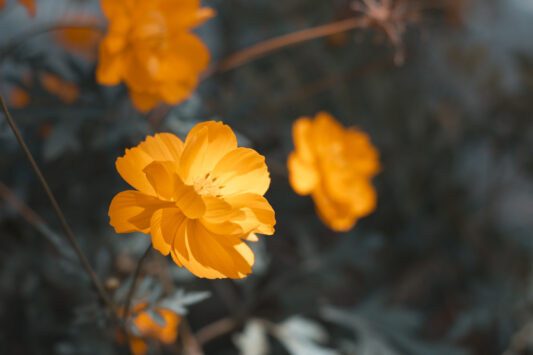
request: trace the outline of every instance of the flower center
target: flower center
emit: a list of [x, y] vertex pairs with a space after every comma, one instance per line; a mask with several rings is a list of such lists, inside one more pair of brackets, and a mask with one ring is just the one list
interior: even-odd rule
[[221, 190], [224, 186], [217, 185], [216, 182], [217, 178], [210, 176], [210, 173], [208, 173], [203, 177], [195, 179], [193, 186], [197, 193], [204, 196], [208, 196], [221, 197]]

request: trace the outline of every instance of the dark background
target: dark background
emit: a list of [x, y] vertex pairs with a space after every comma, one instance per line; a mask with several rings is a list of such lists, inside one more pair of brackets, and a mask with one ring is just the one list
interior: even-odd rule
[[[242, 145], [250, 146], [266, 156], [273, 180], [267, 196], [277, 214], [276, 234], [253, 245], [257, 259], [253, 274], [241, 281], [198, 279], [153, 249], [143, 268], [144, 292], [162, 300], [182, 288], [191, 299], [178, 301], [188, 306], [187, 318], [194, 333], [210, 326], [221, 333], [205, 341], [206, 354], [262, 354], [320, 355], [343, 354], [371, 355], [420, 354], [529, 354], [529, 329], [533, 326], [531, 277], [533, 245], [533, 3], [528, 0], [417, 1], [434, 9], [421, 12], [421, 21], [410, 26], [403, 37], [406, 52], [403, 66], [393, 63], [394, 51], [380, 29], [358, 30], [292, 46], [204, 82], [189, 100], [169, 111], [157, 110], [144, 116], [133, 109], [124, 86], [110, 88], [99, 86], [94, 79], [95, 62], [74, 54], [57, 44], [52, 33], [27, 36], [25, 31], [63, 20], [76, 13], [101, 15], [97, 1], [38, 1], [38, 16], [33, 20], [12, 0], [0, 14], [0, 80], [5, 96], [15, 87], [26, 89], [32, 99], [29, 106], [11, 111], [59, 201], [86, 255], [107, 287], [119, 298], [151, 238], [142, 234], [115, 235], [106, 213], [112, 197], [126, 187], [113, 166], [116, 158], [154, 132], [169, 131], [183, 137], [197, 121], [220, 120], [234, 128]], [[86, 274], [72, 254], [49, 203], [4, 119], [0, 117], [0, 354], [118, 354], [126, 351], [114, 342], [115, 333], [108, 324]], [[379, 199], [377, 210], [346, 233], [332, 233], [317, 219], [311, 198], [296, 195], [287, 183], [286, 159], [292, 148], [290, 125], [300, 116], [313, 116], [320, 110], [328, 111], [346, 125], [355, 125], [368, 133], [379, 152], [383, 170], [374, 180]], [[353, 16], [347, 0], [216, 0], [203, 2], [219, 14], [197, 30], [212, 51], [214, 62], [260, 40]], [[81, 95], [69, 105], [40, 86], [36, 78], [45, 71], [77, 84]], [[14, 208], [13, 193], [42, 219], [36, 220], [29, 211]], [[182, 340], [176, 346], [154, 347], [154, 353], [180, 353]], [[212, 296], [194, 305], [194, 296], [205, 290]], [[230, 323], [227, 329], [211, 326], [222, 318]], [[263, 349], [263, 330], [270, 349]], [[15, 38], [17, 47], [6, 47]], [[23, 78], [34, 77], [32, 86]]]

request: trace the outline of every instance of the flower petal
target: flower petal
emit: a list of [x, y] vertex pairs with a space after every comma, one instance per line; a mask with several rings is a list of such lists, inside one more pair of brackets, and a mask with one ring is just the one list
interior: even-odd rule
[[249, 247], [237, 238], [222, 238], [224, 243], [219, 242], [220, 236], [210, 233], [202, 224], [197, 221], [187, 220], [180, 228], [176, 237], [171, 253], [190, 271], [197, 276], [211, 279], [218, 278], [240, 278], [244, 277], [251, 272], [251, 267], [254, 261], [252, 252]]
[[187, 185], [183, 183], [183, 182], [176, 173], [174, 176], [174, 187], [175, 185], [174, 197], [176, 204], [185, 215], [189, 218], [194, 219], [199, 218], [203, 216], [206, 210], [206, 206], [202, 198], [196, 191], [193, 186]]
[[313, 192], [312, 196], [316, 206], [317, 212], [322, 221], [331, 229], [337, 231], [346, 231], [350, 229], [355, 225], [357, 219], [358, 218], [351, 213], [350, 205], [348, 204], [339, 203], [335, 201], [320, 187]]
[[315, 166], [305, 161], [295, 152], [294, 152], [289, 155], [288, 161], [289, 179], [291, 185], [297, 194], [306, 195], [311, 193], [313, 189], [315, 189], [320, 180], [320, 177]]
[[177, 233], [178, 229], [186, 217], [176, 208], [164, 208], [156, 211], [151, 218], [151, 224], [150, 235], [151, 233], [153, 247], [164, 255], [168, 255]]
[[223, 156], [237, 148], [237, 141], [235, 135], [230, 127], [219, 122], [207, 121], [196, 125], [189, 133], [186, 139], [184, 148], [180, 163], [180, 174], [186, 184], [192, 184], [194, 179], [202, 177], [211, 172]]
[[243, 220], [246, 216], [242, 210], [234, 207], [222, 199], [210, 196], [204, 196], [203, 199], [206, 205], [206, 211], [201, 221], [205, 228], [214, 233], [222, 235], [240, 235], [244, 233], [242, 226], [237, 221]]
[[127, 233], [137, 231], [148, 233], [150, 230], [150, 221], [155, 211], [161, 208], [168, 207], [169, 203], [161, 201], [159, 199], [149, 196], [137, 191], [128, 190], [118, 193], [113, 199], [109, 208], [110, 223], [115, 229], [116, 233]]
[[215, 167], [212, 174], [217, 180], [217, 184], [222, 187], [221, 190], [222, 195], [236, 194], [241, 193], [254, 193], [262, 196], [267, 191], [270, 184], [270, 178], [268, 169], [265, 163], [265, 158], [252, 149], [240, 147], [225, 154]]
[[179, 159], [183, 148], [183, 143], [180, 139], [173, 135], [168, 133], [160, 133], [153, 137], [149, 136], [138, 146], [130, 149], [126, 149], [126, 153], [123, 157], [119, 157], [116, 162], [116, 168], [123, 179], [136, 189], [147, 194], [154, 196], [156, 195], [155, 190], [145, 174], [144, 169], [154, 161], [175, 161]]
[[302, 117], [294, 122], [292, 131], [294, 144], [297, 154], [301, 156], [302, 159], [308, 162], [312, 162], [314, 160], [314, 156], [313, 149], [311, 145], [312, 139], [311, 141], [312, 121], [306, 117]]
[[[246, 194], [234, 195], [223, 198], [234, 207], [241, 208], [252, 213], [248, 214], [246, 220], [238, 222], [243, 228], [246, 233], [255, 232], [262, 234], [271, 235], [275, 232], [273, 227], [276, 223], [274, 210], [264, 197], [253, 193], [244, 193]], [[257, 225], [251, 230], [246, 228], [246, 226], [250, 226], [250, 223], [254, 223]]]

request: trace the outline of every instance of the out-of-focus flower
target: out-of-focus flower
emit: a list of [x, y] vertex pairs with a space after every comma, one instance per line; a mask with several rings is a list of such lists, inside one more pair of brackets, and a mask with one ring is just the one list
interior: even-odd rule
[[66, 81], [55, 75], [47, 73], [41, 74], [41, 81], [42, 85], [48, 92], [57, 96], [62, 100], [67, 103], [72, 103], [78, 99], [79, 93], [79, 89], [76, 84]]
[[6, 4], [6, 0], [0, 0], [0, 10], [4, 10], [2, 9], [4, 8]]
[[336, 231], [345, 231], [351, 229], [358, 219], [372, 212], [375, 208], [377, 199], [375, 190], [370, 180], [380, 170], [378, 152], [374, 147], [366, 134], [355, 128], [344, 129], [329, 113], [322, 112], [317, 114], [314, 120], [303, 116], [293, 124], [293, 135], [295, 151], [291, 153], [288, 159], [289, 178], [291, 186], [300, 195], [311, 195], [315, 203], [319, 216], [326, 225]]
[[[129, 335], [129, 345], [133, 354], [138, 355], [146, 355], [148, 348], [146, 340], [154, 340], [164, 344], [171, 344], [176, 341], [178, 333], [178, 326], [180, 322], [180, 316], [169, 310], [160, 308], [152, 310], [159, 314], [164, 322], [164, 324], [153, 319], [150, 313], [146, 311], [148, 304], [146, 301], [133, 307], [132, 314], [132, 322], [137, 329], [140, 336]], [[120, 343], [124, 343], [124, 335], [118, 332], [117, 339]], [[123, 316], [124, 311], [123, 309], [120, 316]]]
[[30, 96], [27, 91], [18, 87], [13, 87], [8, 94], [8, 99], [11, 106], [15, 108], [23, 108], [27, 106], [30, 102]]
[[116, 167], [123, 179], [136, 189], [119, 193], [112, 201], [109, 209], [110, 223], [118, 234], [138, 231], [151, 234], [153, 247], [165, 255], [170, 254], [177, 265], [184, 266], [198, 277], [212, 278], [242, 278], [251, 272], [254, 256], [251, 250], [243, 240], [254, 241], [258, 239], [255, 233], [270, 235], [274, 233], [275, 216], [272, 207], [263, 196], [269, 187], [270, 179], [264, 157], [249, 148], [237, 147], [237, 140], [231, 128], [219, 122], [210, 121], [196, 125], [189, 133], [184, 143], [173, 134], [163, 133], [148, 138], [137, 147], [127, 150], [125, 155], [116, 160]]
[[96, 56], [98, 45], [103, 36], [101, 32], [88, 26], [92, 25], [96, 25], [100, 23], [99, 19], [95, 16], [87, 15], [71, 15], [65, 20], [72, 23], [80, 23], [87, 24], [88, 28], [75, 27], [63, 29], [54, 33], [54, 40], [68, 50], [77, 53], [90, 60], [94, 60]]
[[114, 0], [101, 0], [104, 15], [109, 19], [109, 31], [99, 45], [99, 64], [97, 70], [97, 82], [106, 85], [117, 85], [123, 80], [128, 87], [133, 103], [139, 110], [146, 112], [161, 102], [176, 104], [186, 99], [197, 86], [199, 73], [207, 67], [210, 55], [208, 50], [200, 38], [189, 31], [214, 15], [214, 11], [208, 8], [200, 8], [200, 0], [159, 0], [155, 1], [135, 0], [118, 1]]

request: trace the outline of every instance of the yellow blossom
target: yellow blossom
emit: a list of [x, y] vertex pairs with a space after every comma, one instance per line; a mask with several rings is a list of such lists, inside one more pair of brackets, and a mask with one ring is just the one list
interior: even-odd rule
[[252, 149], [237, 147], [237, 140], [231, 128], [219, 122], [209, 121], [196, 125], [189, 133], [184, 143], [173, 134], [163, 133], [148, 138], [137, 147], [127, 150], [125, 155], [117, 159], [116, 166], [119, 173], [135, 190], [122, 191], [112, 201], [109, 209], [110, 223], [118, 234], [137, 231], [151, 234], [153, 247], [165, 255], [171, 255], [176, 264], [184, 266], [197, 276], [208, 278], [242, 278], [251, 272], [254, 256], [251, 250], [243, 240], [253, 241], [258, 239], [255, 233], [270, 235], [274, 233], [275, 218], [273, 209], [263, 196], [269, 187], [270, 179], [264, 158]]

